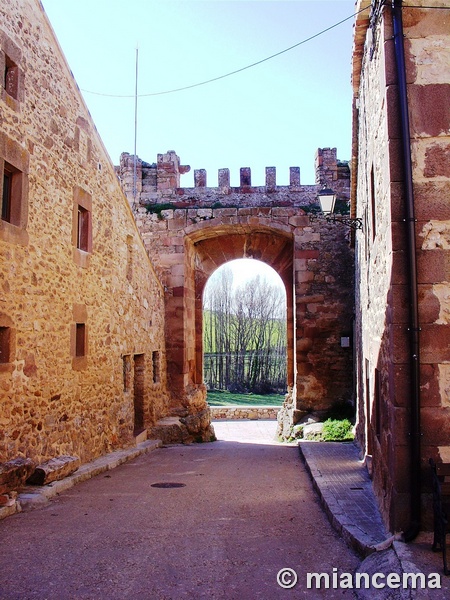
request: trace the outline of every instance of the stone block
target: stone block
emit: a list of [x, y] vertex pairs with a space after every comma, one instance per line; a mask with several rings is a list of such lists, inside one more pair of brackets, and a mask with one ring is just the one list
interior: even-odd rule
[[0, 464], [0, 483], [1, 493], [5, 494], [23, 487], [27, 479], [33, 471], [35, 466], [32, 460], [28, 458], [17, 458], [10, 461]]
[[434, 323], [439, 319], [440, 313], [440, 303], [438, 298], [433, 291], [433, 286], [429, 285], [420, 285], [418, 290], [419, 308], [419, 320], [422, 325], [426, 323]]
[[424, 363], [445, 363], [450, 362], [450, 343], [449, 326], [444, 324], [443, 325], [435, 324], [426, 324], [422, 327], [421, 336], [421, 361]]
[[[412, 131], [425, 137], [436, 137], [450, 130], [450, 84], [429, 84], [427, 85], [411, 85], [408, 89], [408, 97], [410, 102], [411, 118], [411, 125]], [[443, 175], [448, 174], [448, 171]]]
[[78, 457], [70, 456], [59, 456], [37, 466], [35, 470], [29, 478], [28, 477], [27, 483], [34, 485], [45, 485], [62, 479], [72, 474], [78, 469], [81, 463], [80, 459]]
[[435, 220], [450, 220], [450, 203], [447, 201], [450, 196], [450, 181], [448, 179], [436, 181], [415, 182], [414, 190], [416, 217], [420, 220], [425, 221], [429, 220], [431, 214]]
[[441, 407], [440, 376], [440, 370], [438, 365], [430, 364], [421, 365], [420, 372], [421, 398], [421, 407]]
[[[450, 144], [442, 142], [431, 144], [426, 150], [425, 154], [424, 177], [448, 177], [448, 167], [450, 160]], [[450, 129], [450, 124], [448, 126]]]

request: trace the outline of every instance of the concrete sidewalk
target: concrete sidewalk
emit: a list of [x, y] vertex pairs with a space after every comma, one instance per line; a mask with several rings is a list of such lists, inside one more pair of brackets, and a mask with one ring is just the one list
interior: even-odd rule
[[[406, 544], [395, 538], [384, 527], [366, 468], [358, 458], [358, 450], [353, 443], [309, 442], [299, 442], [300, 452], [325, 511], [330, 521], [346, 542], [365, 558], [357, 571], [371, 573], [422, 573], [427, 576], [432, 573], [438, 573], [441, 577], [442, 589], [392, 590], [377, 590], [377, 599], [388, 598], [432, 598], [438, 600], [448, 600], [450, 596], [450, 578], [443, 574], [442, 554], [432, 552], [433, 532], [421, 532], [413, 542]], [[361, 589], [358, 598], [367, 598]]]

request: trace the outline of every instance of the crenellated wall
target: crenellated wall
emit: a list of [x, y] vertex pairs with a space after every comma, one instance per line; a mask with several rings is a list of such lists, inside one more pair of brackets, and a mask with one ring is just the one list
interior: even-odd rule
[[[173, 411], [182, 406], [185, 412], [201, 413], [205, 406], [206, 391], [203, 385], [202, 297], [204, 286], [214, 270], [229, 260], [246, 257], [266, 262], [276, 270], [285, 284], [287, 295], [288, 365], [288, 396], [281, 427], [286, 435], [295, 420], [311, 410], [326, 410], [333, 402], [352, 399], [352, 350], [341, 346], [341, 337], [351, 337], [353, 312], [353, 262], [348, 229], [319, 220], [312, 222], [308, 214], [317, 208], [317, 194], [323, 185], [335, 189], [342, 207], [346, 207], [349, 196], [349, 165], [336, 159], [336, 149], [318, 149], [316, 157], [317, 185], [301, 186], [299, 167], [291, 168], [290, 186], [277, 186], [275, 168], [266, 168], [266, 186], [252, 187], [250, 168], [240, 169], [240, 187], [231, 187], [228, 169], [219, 170], [219, 186], [209, 188], [205, 170], [195, 170], [195, 188], [168, 187], [167, 181], [178, 184], [180, 173], [188, 170], [173, 151], [159, 156], [156, 163], [150, 165], [136, 158], [124, 153], [116, 170], [134, 212], [139, 231], [165, 287], [167, 356]], [[132, 194], [136, 172], [136, 195]]]
[[180, 186], [180, 175], [190, 171], [190, 166], [181, 166], [179, 158], [174, 151], [169, 151], [165, 154], [158, 154], [156, 163], [150, 164], [127, 153], [121, 155], [120, 164], [116, 169], [121, 185], [131, 204], [133, 203], [135, 188], [137, 204], [145, 205], [170, 203], [178, 208], [201, 207], [210, 207], [215, 203], [221, 203], [216, 207], [251, 206], [289, 206], [304, 207], [317, 205], [317, 191], [324, 185], [332, 187], [342, 202], [348, 202], [350, 197], [349, 180], [349, 167], [347, 161], [338, 161], [336, 148], [324, 148], [317, 151], [315, 159], [316, 185], [301, 185], [299, 166], [290, 168], [289, 185], [279, 187], [276, 183], [276, 167], [266, 167], [265, 186], [251, 186], [251, 169], [247, 167], [240, 168], [240, 184], [237, 188], [230, 185], [230, 169], [218, 169], [218, 187], [207, 187], [207, 172], [203, 169], [194, 170], [194, 187], [185, 188]]

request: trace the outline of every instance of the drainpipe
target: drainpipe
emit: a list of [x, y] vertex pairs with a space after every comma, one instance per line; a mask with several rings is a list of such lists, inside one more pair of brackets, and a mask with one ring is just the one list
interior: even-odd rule
[[417, 264], [415, 238], [415, 221], [412, 166], [405, 62], [403, 41], [402, 0], [392, 0], [393, 23], [395, 55], [397, 70], [397, 79], [399, 94], [401, 137], [403, 151], [405, 220], [407, 235], [407, 262], [409, 281], [409, 296], [410, 318], [409, 324], [410, 344], [411, 392], [410, 419], [410, 484], [411, 518], [410, 527], [403, 535], [405, 541], [413, 541], [420, 529], [421, 505], [421, 473], [420, 388], [419, 333], [418, 297], [417, 276]]

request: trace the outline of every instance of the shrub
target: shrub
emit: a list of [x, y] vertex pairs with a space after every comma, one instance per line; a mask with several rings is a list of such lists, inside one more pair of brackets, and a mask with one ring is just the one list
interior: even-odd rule
[[327, 419], [324, 423], [323, 427], [322, 438], [325, 441], [348, 441], [353, 440], [352, 426], [351, 422], [347, 419], [341, 420], [337, 420]]

